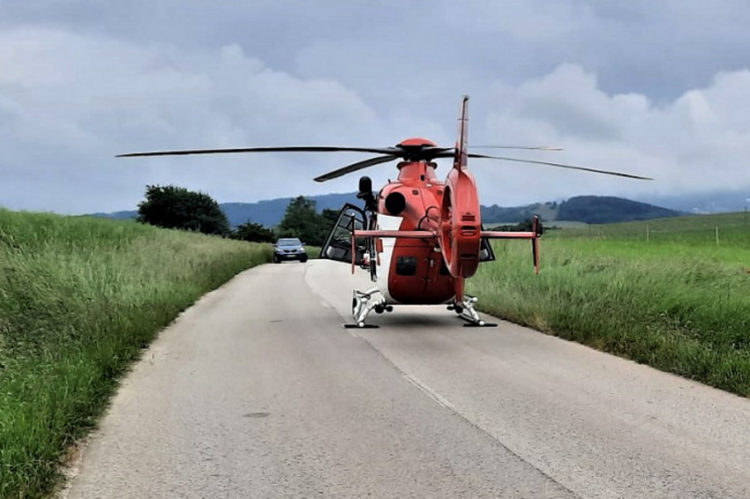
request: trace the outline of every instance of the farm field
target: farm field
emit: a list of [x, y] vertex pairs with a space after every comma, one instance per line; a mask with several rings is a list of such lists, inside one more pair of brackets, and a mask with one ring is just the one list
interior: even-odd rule
[[750, 395], [750, 223], [746, 213], [682, 217], [550, 231], [541, 240], [542, 269], [539, 276], [533, 275], [529, 245], [505, 240], [495, 244], [497, 261], [480, 267], [477, 277], [469, 281], [468, 292], [480, 296], [479, 305], [484, 311], [534, 328], [724, 389], [746, 397]]
[[0, 497], [32, 497], [44, 495], [56, 481], [58, 464], [66, 447], [92, 427], [115, 387], [119, 376], [161, 329], [203, 294], [217, 287], [242, 270], [271, 260], [271, 245], [246, 243], [179, 231], [165, 230], [130, 222], [7, 211], [0, 209]]

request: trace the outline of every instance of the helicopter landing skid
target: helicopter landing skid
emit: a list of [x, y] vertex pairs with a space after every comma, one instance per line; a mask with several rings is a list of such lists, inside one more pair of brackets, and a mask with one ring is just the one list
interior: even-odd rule
[[481, 319], [475, 308], [475, 303], [479, 300], [475, 297], [466, 295], [462, 301], [456, 301], [452, 304], [448, 306], [448, 310], [452, 310], [456, 312], [459, 318], [467, 322], [463, 327], [495, 327], [498, 325], [493, 323], [488, 323]]
[[367, 317], [371, 311], [375, 310], [377, 314], [385, 311], [389, 312], [393, 310], [392, 306], [387, 304], [385, 298], [380, 293], [378, 288], [372, 288], [366, 291], [353, 290], [352, 309], [352, 313], [354, 324], [345, 324], [344, 328], [376, 328], [379, 326], [373, 325], [369, 325], [365, 323]]
[[495, 327], [499, 326], [495, 323], [489, 323], [482, 321], [481, 320], [481, 324], [470, 321], [469, 321], [463, 317], [458, 316], [460, 317], [458, 318], [467, 322], [462, 326], [465, 327]]

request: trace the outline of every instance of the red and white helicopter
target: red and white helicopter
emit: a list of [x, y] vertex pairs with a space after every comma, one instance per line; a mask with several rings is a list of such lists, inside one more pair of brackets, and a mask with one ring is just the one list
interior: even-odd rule
[[[534, 267], [539, 270], [539, 239], [543, 228], [535, 216], [532, 231], [483, 231], [476, 181], [467, 168], [467, 158], [482, 158], [544, 165], [644, 180], [648, 177], [557, 163], [471, 153], [467, 151], [468, 113], [468, 96], [463, 96], [458, 123], [458, 139], [455, 147], [440, 147], [426, 138], [409, 138], [392, 147], [379, 148], [326, 146], [293, 146], [147, 152], [123, 154], [118, 157], [260, 152], [365, 152], [379, 155], [318, 176], [313, 180], [323, 182], [369, 167], [399, 159], [397, 180], [390, 182], [374, 194], [369, 176], [360, 178], [358, 198], [364, 202], [363, 209], [347, 203], [340, 212], [338, 219], [321, 250], [321, 258], [351, 262], [353, 272], [356, 265], [367, 268], [376, 286], [364, 291], [353, 290], [352, 311], [354, 324], [346, 327], [378, 327], [365, 324], [370, 312], [383, 313], [400, 304], [445, 304], [469, 325], [486, 326], [475, 309], [477, 298], [464, 294], [464, 281], [475, 274], [480, 262], [495, 260], [489, 239], [523, 239], [531, 241]], [[453, 165], [444, 182], [436, 177], [437, 158], [453, 158]], [[497, 147], [512, 149], [557, 150], [549, 147]]]

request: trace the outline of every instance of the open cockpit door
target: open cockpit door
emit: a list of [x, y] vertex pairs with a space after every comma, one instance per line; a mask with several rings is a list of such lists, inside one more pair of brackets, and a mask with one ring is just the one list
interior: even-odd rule
[[[364, 211], [357, 206], [347, 203], [340, 211], [336, 222], [333, 226], [321, 250], [320, 258], [328, 259], [350, 263], [352, 262], [352, 235], [355, 230], [362, 230], [366, 228], [366, 215]], [[364, 257], [367, 250], [366, 240], [362, 239], [357, 239], [355, 247], [356, 254], [354, 261], [357, 265], [361, 265], [364, 261]]]

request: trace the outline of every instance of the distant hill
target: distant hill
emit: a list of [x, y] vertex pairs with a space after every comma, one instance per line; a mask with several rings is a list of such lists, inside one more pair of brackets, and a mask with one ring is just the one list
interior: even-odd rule
[[[287, 206], [294, 197], [287, 197], [250, 203], [234, 202], [220, 203], [220, 206], [227, 216], [232, 227], [250, 221], [269, 227], [277, 225], [281, 222]], [[319, 212], [325, 209], [333, 209], [338, 210], [345, 203], [362, 204], [356, 197], [356, 192], [350, 193], [336, 193], [305, 197], [316, 201], [316, 207]], [[130, 210], [107, 213], [95, 213], [91, 216], [118, 219], [132, 219], [137, 217], [137, 210]]]
[[548, 222], [557, 221], [578, 222], [599, 224], [651, 219], [684, 215], [685, 213], [623, 198], [604, 196], [577, 196], [562, 202], [549, 202], [506, 208], [495, 205], [488, 207], [482, 207], [482, 219], [487, 223], [514, 223], [528, 219], [535, 214], [540, 216], [542, 220]]
[[750, 207], [750, 186], [731, 190], [712, 191], [684, 194], [677, 194], [657, 196], [641, 196], [638, 200], [660, 206], [685, 212], [699, 214], [717, 213], [740, 212]]
[[[482, 220], [487, 224], [514, 223], [529, 219], [535, 214], [539, 215], [544, 222], [559, 221], [594, 223], [610, 223], [676, 216], [685, 214], [680, 212], [644, 203], [616, 197], [596, 196], [577, 196], [562, 202], [546, 202], [514, 207], [486, 206], [481, 207]], [[288, 197], [249, 203], [232, 202], [220, 204], [233, 227], [248, 221], [260, 223], [268, 227], [278, 225], [283, 217], [286, 207], [293, 198]], [[316, 201], [318, 211], [325, 209], [338, 209], [346, 202], [361, 205], [360, 201], [356, 199], [356, 192], [320, 195], [307, 197]], [[135, 210], [110, 213], [97, 213], [93, 216], [121, 219], [134, 218], [138, 215]]]
[[544, 221], [556, 220], [559, 203], [555, 202], [545, 202], [513, 207], [501, 207], [497, 205], [485, 206], [481, 206], [481, 212], [482, 220], [487, 223], [515, 223], [529, 219], [534, 215], [539, 215]]
[[[250, 221], [263, 224], [268, 227], [277, 225], [281, 222], [288, 204], [294, 198], [288, 197], [261, 201], [254, 203], [221, 203], [220, 205], [226, 214], [232, 227]], [[317, 210], [330, 209], [339, 210], [343, 204], [347, 202], [360, 205], [361, 201], [356, 198], [356, 192], [350, 193], [337, 193], [305, 197], [315, 201]]]
[[616, 197], [600, 196], [578, 196], [569, 199], [559, 204], [555, 220], [578, 221], [588, 223], [598, 224], [642, 220], [670, 217], [684, 215], [683, 213], [649, 204]]
[[121, 211], [106, 213], [100, 212], [89, 214], [91, 216], [102, 218], [119, 219], [132, 219], [136, 218], [138, 214], [136, 210], [124, 210], [126, 211]]

